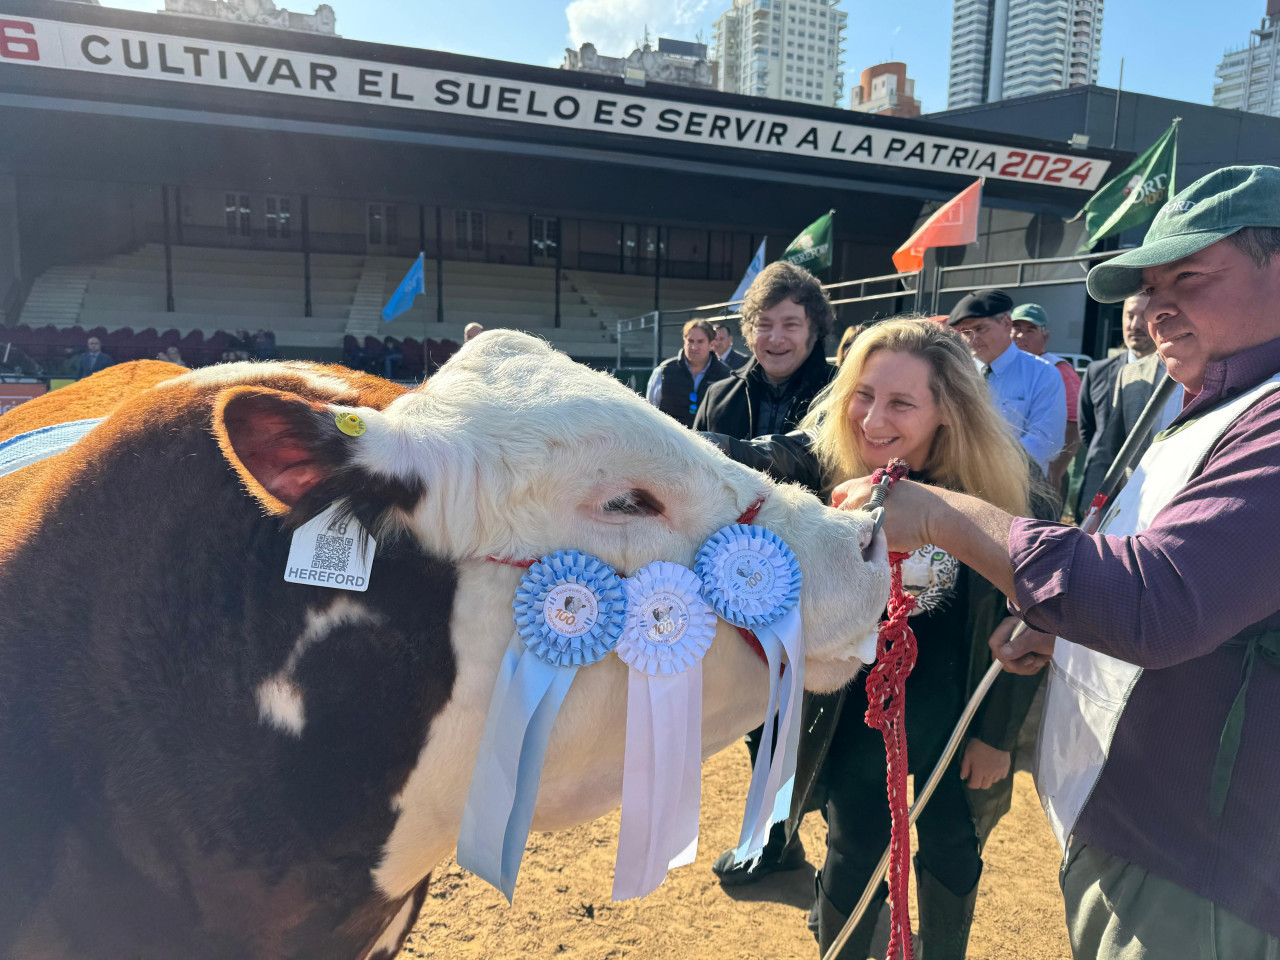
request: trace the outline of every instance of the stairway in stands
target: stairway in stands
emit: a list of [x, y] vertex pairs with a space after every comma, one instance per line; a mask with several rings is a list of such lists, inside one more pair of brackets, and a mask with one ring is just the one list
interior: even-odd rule
[[52, 267], [35, 280], [21, 313], [21, 322], [31, 326], [51, 325], [62, 327], [76, 325], [84, 303], [86, 291], [94, 269], [92, 264], [75, 264]]
[[381, 312], [390, 293], [387, 284], [389, 259], [385, 257], [366, 257], [353, 296], [344, 333], [357, 337], [361, 342], [365, 336], [384, 336]]

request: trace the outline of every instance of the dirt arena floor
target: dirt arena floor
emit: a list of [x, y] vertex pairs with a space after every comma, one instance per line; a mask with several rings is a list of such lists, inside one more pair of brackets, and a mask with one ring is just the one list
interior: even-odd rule
[[[434, 875], [422, 916], [399, 958], [444, 958], [604, 960], [810, 960], [817, 957], [817, 946], [804, 925], [812, 893], [813, 867], [776, 875], [749, 887], [724, 890], [708, 869], [717, 855], [736, 841], [747, 785], [746, 751], [735, 745], [705, 763], [698, 862], [671, 873], [661, 888], [644, 900], [613, 904], [610, 893], [619, 819], [617, 813], [561, 834], [533, 834], [529, 843], [512, 906], [495, 890], [447, 860]], [[1057, 881], [1058, 852], [1027, 773], [1016, 774], [1013, 808], [991, 836], [968, 956], [974, 960], [1070, 960]], [[803, 836], [810, 864], [819, 863], [825, 846], [825, 825], [816, 813], [805, 820]]]

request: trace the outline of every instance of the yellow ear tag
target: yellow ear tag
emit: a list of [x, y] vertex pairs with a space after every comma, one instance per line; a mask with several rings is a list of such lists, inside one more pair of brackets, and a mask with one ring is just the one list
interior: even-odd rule
[[363, 420], [357, 415], [353, 413], [341, 413], [335, 415], [335, 423], [339, 430], [347, 436], [358, 437], [366, 432], [366, 426]]

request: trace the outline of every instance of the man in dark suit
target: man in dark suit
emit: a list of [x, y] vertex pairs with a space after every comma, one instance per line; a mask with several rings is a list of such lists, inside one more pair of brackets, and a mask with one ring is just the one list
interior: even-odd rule
[[1127, 433], [1116, 436], [1108, 431], [1107, 427], [1114, 409], [1117, 381], [1121, 372], [1127, 365], [1154, 354], [1155, 346], [1148, 332], [1144, 315], [1147, 299], [1144, 295], [1138, 294], [1127, 299], [1123, 304], [1122, 333], [1126, 349], [1125, 353], [1090, 363], [1082, 382], [1078, 403], [1078, 421], [1082, 441], [1087, 451], [1076, 509], [1076, 516], [1083, 519]]
[[712, 348], [719, 360], [731, 370], [739, 369], [751, 359], [745, 354], [735, 349], [733, 332], [730, 325], [730, 321], [721, 319], [710, 321], [715, 333], [712, 343]]
[[88, 338], [87, 345], [87, 352], [81, 355], [78, 362], [78, 379], [83, 379], [102, 369], [112, 365], [114, 361], [111, 356], [102, 351], [100, 338], [93, 336]]
[[[1135, 362], [1124, 365], [1119, 372], [1113, 398], [1113, 410], [1106, 427], [1102, 443], [1106, 448], [1118, 450], [1134, 427], [1158, 385], [1166, 376], [1165, 366], [1158, 353], [1153, 353]], [[1156, 421], [1150, 433], [1138, 450], [1138, 457], [1145, 453], [1153, 437], [1170, 424], [1182, 408], [1184, 393], [1182, 386], [1178, 385]]]

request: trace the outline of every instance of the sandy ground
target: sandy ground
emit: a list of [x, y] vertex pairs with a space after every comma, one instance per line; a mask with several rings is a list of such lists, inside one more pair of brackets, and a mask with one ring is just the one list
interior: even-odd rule
[[[817, 946], [804, 925], [812, 893], [812, 867], [773, 876], [746, 888], [722, 889], [708, 868], [717, 855], [736, 840], [748, 779], [746, 751], [735, 745], [704, 764], [701, 836], [697, 862], [672, 873], [655, 893], [640, 901], [612, 903], [610, 895], [618, 826], [618, 813], [560, 834], [533, 834], [529, 843], [512, 906], [495, 890], [448, 861], [434, 873], [428, 900], [400, 958], [564, 958], [568, 960], [668, 960], [775, 960], [817, 957]], [[991, 836], [968, 956], [977, 960], [1070, 960], [1057, 877], [1059, 855], [1027, 773], [1017, 773], [1013, 808]], [[815, 814], [806, 819], [803, 836], [810, 864], [819, 863], [826, 843], [824, 822]]]

